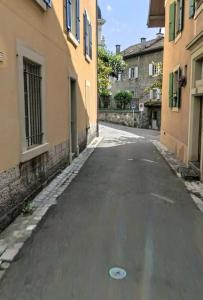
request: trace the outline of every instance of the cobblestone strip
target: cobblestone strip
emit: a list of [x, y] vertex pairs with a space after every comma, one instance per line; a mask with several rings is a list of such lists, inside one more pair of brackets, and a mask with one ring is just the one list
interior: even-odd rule
[[190, 194], [194, 202], [200, 211], [203, 213], [203, 183], [202, 183], [199, 181], [188, 181], [183, 179], [178, 171], [179, 167], [184, 167], [185, 165], [178, 160], [175, 156], [175, 155], [168, 151], [168, 149], [158, 141], [153, 140], [152, 142], [163, 157], [178, 177], [182, 180]]
[[71, 182], [77, 175], [84, 164], [93, 152], [100, 142], [101, 142], [102, 138], [95, 138], [79, 156], [59, 175], [35, 197], [30, 206], [30, 209], [34, 212], [30, 215], [24, 215], [22, 214], [16, 218], [14, 222], [10, 224], [6, 230], [4, 230], [0, 236], [0, 280], [2, 279], [6, 271], [21, 249], [26, 241], [32, 234], [41, 220], [46, 214], [50, 207], [57, 204], [57, 199], [64, 191], [68, 187]]

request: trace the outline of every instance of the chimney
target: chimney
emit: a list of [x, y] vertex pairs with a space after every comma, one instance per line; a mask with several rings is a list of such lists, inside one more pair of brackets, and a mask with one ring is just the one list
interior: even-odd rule
[[162, 38], [164, 36], [162, 32], [161, 33], [161, 28], [160, 28], [158, 33], [156, 35], [157, 39]]
[[116, 45], [116, 54], [120, 54], [121, 50], [121, 45]]
[[146, 42], [146, 38], [143, 37], [139, 40], [141, 40], [141, 44], [144, 44]]

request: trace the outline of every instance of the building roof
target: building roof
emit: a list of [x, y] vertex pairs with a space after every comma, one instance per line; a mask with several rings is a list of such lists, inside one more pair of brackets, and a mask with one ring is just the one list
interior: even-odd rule
[[101, 9], [98, 5], [97, 7], [97, 19], [103, 19], [102, 16]]
[[148, 27], [164, 27], [165, 23], [165, 5], [164, 7], [165, 1], [163, 0], [149, 0], [149, 8], [148, 21], [147, 23]]
[[164, 38], [162, 35], [161, 37], [157, 37], [157, 38], [152, 40], [146, 41], [142, 43], [136, 44], [129, 47], [123, 51], [121, 53], [125, 59], [126, 58], [132, 56], [143, 55], [147, 53], [152, 52], [159, 51], [163, 49]]

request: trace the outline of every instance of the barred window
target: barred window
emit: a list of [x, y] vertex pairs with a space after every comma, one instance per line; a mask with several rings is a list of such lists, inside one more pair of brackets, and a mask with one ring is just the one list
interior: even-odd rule
[[24, 73], [24, 90], [25, 112], [25, 122], [26, 144], [28, 149], [38, 145], [42, 144], [43, 133], [42, 130], [42, 106], [41, 83], [42, 78], [41, 75], [41, 65], [38, 64], [26, 58], [23, 59]]

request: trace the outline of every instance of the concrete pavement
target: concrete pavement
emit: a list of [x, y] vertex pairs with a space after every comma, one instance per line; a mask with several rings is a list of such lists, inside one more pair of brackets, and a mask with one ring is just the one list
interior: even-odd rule
[[[203, 216], [194, 204], [182, 181], [176, 177], [150, 141], [158, 138], [156, 132], [111, 125], [106, 126], [102, 125], [101, 130], [104, 140], [84, 166], [79, 174], [60, 198], [58, 205], [52, 208], [32, 238], [26, 244], [0, 284], [0, 300], [6, 300], [115, 300], [203, 300]], [[113, 267], [123, 267], [128, 275], [122, 280], [115, 280], [109, 277], [109, 270]]]

